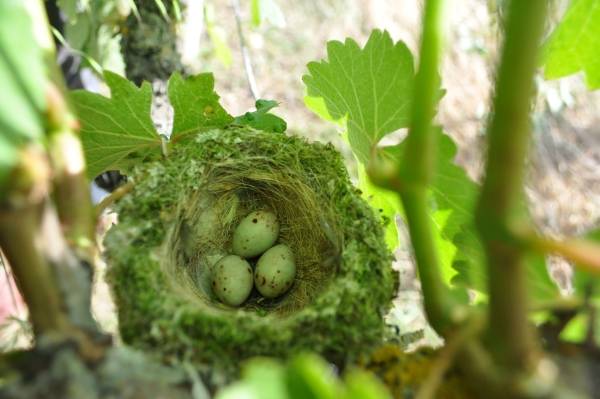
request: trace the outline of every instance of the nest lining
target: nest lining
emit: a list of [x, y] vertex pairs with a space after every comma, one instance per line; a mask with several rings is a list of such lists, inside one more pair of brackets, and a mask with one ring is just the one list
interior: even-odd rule
[[[172, 276], [176, 291], [185, 296], [194, 297], [203, 305], [224, 311], [236, 309], [221, 304], [213, 294], [210, 285], [211, 268], [222, 257], [231, 254], [233, 232], [245, 216], [255, 210], [267, 210], [276, 214], [280, 223], [280, 233], [276, 244], [285, 244], [291, 248], [296, 258], [297, 273], [294, 283], [288, 292], [281, 297], [274, 299], [263, 298], [254, 288], [248, 299], [238, 308], [247, 311], [267, 311], [267, 315], [282, 316], [293, 314], [306, 306], [324, 290], [334, 274], [337, 265], [329, 259], [335, 259], [338, 233], [331, 226], [335, 226], [331, 206], [314, 192], [300, 172], [286, 165], [275, 164], [271, 158], [257, 156], [250, 159], [240, 159], [207, 165], [198, 182], [198, 188], [181, 199], [175, 222], [178, 231], [170, 235], [165, 247], [166, 261], [162, 263], [167, 275]], [[251, 259], [250, 263], [253, 267], [257, 259]]]

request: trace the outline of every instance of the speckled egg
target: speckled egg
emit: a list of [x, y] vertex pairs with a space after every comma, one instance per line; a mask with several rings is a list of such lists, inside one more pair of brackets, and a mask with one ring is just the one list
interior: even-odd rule
[[225, 304], [231, 306], [240, 306], [249, 296], [253, 286], [253, 279], [251, 266], [247, 261], [239, 256], [233, 255], [229, 255], [222, 258], [213, 266], [211, 274], [211, 286], [213, 291], [220, 301]]
[[284, 244], [280, 244], [272, 247], [263, 254], [258, 261], [254, 274], [254, 283], [260, 294], [267, 298], [276, 298], [284, 294], [289, 290], [293, 283], [296, 275], [296, 266], [295, 257], [291, 248]]
[[279, 235], [280, 225], [277, 217], [274, 213], [263, 210], [258, 210], [251, 213], [242, 220], [234, 232], [232, 244], [232, 250], [233, 254], [246, 258], [250, 258], [255, 257], [263, 253], [275, 243]]

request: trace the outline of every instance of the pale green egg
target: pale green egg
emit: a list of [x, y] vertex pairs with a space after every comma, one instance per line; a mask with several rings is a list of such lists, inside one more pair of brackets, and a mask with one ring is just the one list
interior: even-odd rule
[[280, 225], [277, 216], [272, 212], [261, 210], [252, 212], [243, 219], [234, 232], [232, 244], [232, 253], [247, 259], [255, 257], [263, 253], [275, 243], [279, 235]]
[[240, 306], [249, 296], [253, 286], [253, 278], [251, 266], [247, 261], [239, 256], [233, 255], [227, 255], [219, 260], [213, 267], [211, 273], [211, 286], [214, 293], [221, 302], [230, 306]]
[[256, 266], [254, 274], [254, 283], [260, 294], [267, 298], [276, 298], [286, 293], [291, 287], [294, 281], [296, 274], [296, 266], [295, 257], [291, 248], [284, 244], [280, 244], [272, 247], [261, 256]]

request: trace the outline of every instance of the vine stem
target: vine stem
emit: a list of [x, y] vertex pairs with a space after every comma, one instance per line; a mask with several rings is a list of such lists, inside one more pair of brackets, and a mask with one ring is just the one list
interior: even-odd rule
[[453, 301], [448, 289], [444, 285], [439, 274], [438, 261], [431, 226], [428, 207], [428, 189], [433, 176], [436, 140], [432, 125], [439, 80], [438, 68], [443, 40], [443, 0], [428, 0], [425, 4], [419, 69], [416, 75], [414, 103], [410, 131], [406, 139], [406, 149], [399, 171], [401, 183], [398, 190], [404, 206], [424, 297], [424, 306], [430, 323], [435, 330], [443, 336], [453, 309]]
[[525, 1], [510, 1], [508, 5], [503, 49], [496, 81], [496, 92], [493, 104], [494, 116], [488, 131], [489, 146], [486, 174], [476, 212], [477, 224], [486, 251], [490, 285], [489, 315], [490, 321], [488, 336], [491, 353], [496, 363], [506, 372], [519, 373], [527, 370], [534, 345], [532, 331], [527, 319], [528, 302], [525, 278], [525, 246], [517, 232], [530, 228], [523, 213], [523, 200], [522, 191], [524, 164], [529, 137], [529, 115], [534, 88], [533, 76], [536, 68], [536, 56], [541, 39], [548, 4], [548, 0], [529, 0]]

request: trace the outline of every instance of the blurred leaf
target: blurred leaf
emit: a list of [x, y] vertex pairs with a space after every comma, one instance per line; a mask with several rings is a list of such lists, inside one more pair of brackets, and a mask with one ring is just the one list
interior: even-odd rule
[[[589, 312], [592, 308], [596, 312], [595, 323], [593, 327], [595, 333], [594, 340], [596, 345], [600, 347], [600, 311], [600, 278], [577, 266], [576, 264], [574, 270], [574, 276], [573, 283], [574, 295], [578, 297], [583, 303], [587, 300], [588, 308], [585, 312], [581, 312], [572, 320], [568, 324], [561, 335], [561, 338], [571, 342], [580, 343], [584, 341], [590, 326]], [[600, 243], [600, 229], [586, 235], [586, 239]]]
[[[58, 3], [62, 11], [69, 16], [64, 28], [64, 35], [67, 42], [66, 47], [84, 59], [80, 67], [91, 66], [98, 75], [102, 75], [101, 69], [110, 70], [124, 76], [124, 63], [120, 48], [120, 37], [118, 33], [122, 19], [118, 1], [107, 0], [88, 2], [66, 0]], [[78, 8], [77, 3], [82, 3]], [[136, 7], [133, 12], [137, 12]]]
[[243, 115], [236, 117], [232, 123], [238, 125], [245, 126], [249, 126], [255, 129], [267, 132], [284, 133], [287, 128], [287, 123], [281, 118], [267, 112], [280, 104], [276, 102], [277, 101], [260, 99], [255, 102], [256, 111], [252, 112], [247, 112]]
[[348, 372], [344, 379], [348, 388], [348, 394], [347, 398], [352, 399], [391, 399], [392, 397], [390, 392], [385, 385], [372, 374], [368, 374], [367, 372], [357, 369], [353, 369]]
[[257, 27], [261, 24], [261, 19], [259, 7], [260, 0], [250, 0], [251, 23], [252, 28], [253, 27]]
[[253, 358], [243, 364], [242, 371], [242, 379], [235, 383], [218, 392], [215, 399], [237, 399], [241, 398], [250, 399], [290, 399], [284, 381], [284, 367], [280, 362], [273, 359], [265, 358]]
[[358, 187], [362, 192], [363, 196], [374, 210], [379, 217], [386, 229], [385, 237], [388, 248], [392, 251], [400, 245], [395, 219], [397, 213], [403, 213], [399, 195], [393, 191], [384, 189], [374, 185], [370, 180], [366, 174], [365, 167], [359, 163], [358, 168], [358, 174], [359, 178]]
[[284, 399], [289, 398], [284, 381], [285, 371], [284, 367], [277, 361], [273, 359], [263, 358], [255, 358], [246, 362], [243, 367], [242, 374], [242, 378], [259, 393], [261, 399]]
[[285, 28], [286, 24], [284, 16], [282, 11], [278, 5], [277, 6], [276, 0], [258, 0], [259, 6], [259, 24], [264, 20], [268, 21], [274, 26], [281, 28]]
[[174, 120], [173, 129], [170, 140], [174, 140], [178, 137], [204, 130], [223, 127], [229, 124], [233, 121], [233, 117], [226, 112], [218, 101], [220, 97], [214, 92], [214, 76], [210, 73], [205, 73], [188, 77], [184, 80], [179, 73], [176, 72], [170, 77], [168, 85], [168, 95], [171, 103], [174, 109]]
[[79, 0], [56, 0], [56, 4], [65, 14], [67, 18], [66, 25], [72, 24], [76, 24], [78, 21], [78, 8]]
[[585, 74], [588, 89], [600, 89], [600, 83], [600, 32], [600, 0], [572, 0], [569, 5], [560, 23], [554, 30], [544, 45], [545, 51], [543, 61], [545, 65], [544, 76], [548, 79], [554, 79], [566, 76], [581, 71]]
[[214, 47], [214, 52], [215, 56], [225, 67], [229, 68], [232, 64], [232, 57], [231, 52], [226, 42], [226, 33], [222, 28], [215, 24], [214, 10], [211, 4], [205, 2], [204, 7], [204, 16], [207, 33]]
[[[453, 265], [458, 274], [453, 277], [451, 282], [456, 286], [472, 289], [483, 295], [487, 301], [489, 279], [487, 271], [486, 254], [476, 232], [471, 229], [464, 229], [455, 236], [454, 244], [459, 248], [459, 255]], [[531, 254], [525, 257], [527, 281], [527, 291], [534, 307], [554, 302], [561, 297], [560, 291], [549, 275], [545, 258], [538, 254]]]
[[125, 78], [109, 71], [104, 71], [105, 80], [111, 91], [111, 98], [82, 90], [75, 90], [71, 94], [76, 111], [82, 124], [81, 137], [84, 147], [88, 168], [88, 177], [92, 178], [109, 169], [117, 169], [126, 174], [131, 170], [132, 166], [141, 162], [149, 157], [162, 154], [161, 140], [150, 117], [152, 90], [149, 83], [144, 82], [139, 89]]
[[33, 22], [27, 8], [27, 3], [16, 0], [0, 1], [0, 84], [2, 91], [0, 98], [0, 187], [2, 186], [10, 170], [17, 162], [19, 149], [27, 140], [40, 140], [44, 134], [44, 126], [43, 113], [46, 107], [45, 91], [46, 83], [46, 75], [43, 51], [35, 36]]
[[488, 289], [488, 281], [484, 250], [477, 234], [473, 229], [464, 229], [454, 236], [454, 243], [458, 249], [459, 255], [452, 265], [457, 273], [450, 282], [455, 286], [464, 287], [487, 295]]
[[292, 359], [286, 371], [285, 378], [286, 383], [291, 399], [338, 399], [344, 396], [343, 386], [335, 374], [331, 366], [318, 356], [311, 354], [301, 354]]

